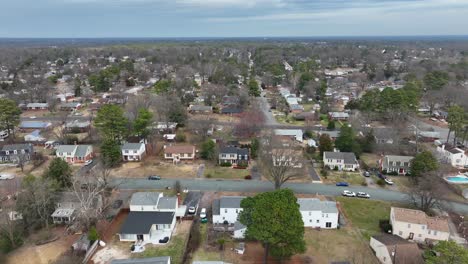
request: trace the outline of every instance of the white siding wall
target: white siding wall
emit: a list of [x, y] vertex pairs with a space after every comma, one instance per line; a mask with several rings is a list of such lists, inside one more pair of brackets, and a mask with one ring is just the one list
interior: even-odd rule
[[246, 228], [242, 228], [244, 229], [235, 230], [233, 234], [233, 238], [237, 239], [241, 239], [245, 238], [245, 236]]
[[451, 233], [432, 230], [429, 230], [426, 225], [421, 225], [412, 223], [408, 223], [395, 220], [393, 209], [391, 213], [390, 221], [392, 225], [392, 233], [401, 237], [405, 239], [409, 239], [411, 233], [413, 233], [413, 240], [423, 242], [427, 238], [435, 240], [443, 240], [447, 241]]
[[[338, 224], [338, 214], [332, 213], [323, 213], [320, 211], [301, 211], [302, 218], [305, 227], [317, 227], [324, 228], [333, 229], [337, 228]], [[332, 225], [329, 227], [327, 227], [327, 223], [329, 223]]]
[[220, 215], [213, 215], [213, 221], [214, 223], [223, 224], [225, 220], [226, 221], [230, 224], [234, 224], [237, 220], [239, 212], [243, 211], [242, 210], [241, 208], [220, 208]]
[[150, 206], [148, 205], [144, 206], [138, 205], [130, 205], [130, 211], [139, 211], [154, 212], [158, 211], [157, 209], [157, 205], [155, 204]]
[[392, 264], [392, 261], [387, 248], [385, 245], [371, 237], [370, 243], [370, 247], [372, 248], [375, 253], [376, 257], [378, 258], [381, 263], [386, 264]]

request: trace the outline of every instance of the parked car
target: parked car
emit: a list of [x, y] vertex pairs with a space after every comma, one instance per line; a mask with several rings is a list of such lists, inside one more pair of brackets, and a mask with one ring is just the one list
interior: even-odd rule
[[369, 171], [364, 171], [363, 176], [366, 177], [370, 177], [371, 175]]
[[148, 177], [148, 180], [161, 180], [161, 177], [160, 176], [152, 175]]
[[206, 208], [202, 208], [200, 214], [200, 218], [203, 219], [207, 217], [206, 210]]
[[159, 240], [159, 243], [165, 244], [166, 243], [169, 241], [169, 237], [164, 237], [164, 238]]
[[337, 181], [336, 186], [339, 186], [346, 187], [350, 185], [346, 182], [338, 182]]
[[357, 194], [353, 192], [348, 190], [344, 190], [342, 193], [343, 196], [351, 197], [355, 197], [356, 195]]
[[139, 253], [144, 251], [145, 250], [145, 246], [143, 245], [135, 245], [135, 244], [131, 246], [131, 253]]
[[384, 180], [388, 185], [392, 185], [395, 183], [389, 178], [385, 178]]
[[357, 192], [356, 197], [363, 198], [368, 198], [366, 199], [370, 198], [370, 195], [364, 192]]
[[196, 208], [194, 206], [190, 206], [188, 209], [188, 214], [191, 214], [192, 215], [196, 213]]
[[121, 207], [123, 203], [123, 200], [122, 200], [118, 199], [120, 200], [115, 200], [112, 205], [113, 210], [114, 209], [117, 209]]
[[377, 177], [381, 179], [385, 179], [385, 177], [381, 172], [377, 172]]
[[87, 166], [91, 165], [93, 162], [92, 158], [91, 160], [89, 160], [85, 161], [84, 165]]

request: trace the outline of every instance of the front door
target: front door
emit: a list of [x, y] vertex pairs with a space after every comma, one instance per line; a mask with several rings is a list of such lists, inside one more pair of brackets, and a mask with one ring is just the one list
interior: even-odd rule
[[410, 233], [409, 235], [409, 239], [412, 240], [414, 236], [414, 233]]
[[138, 236], [137, 234], [137, 240], [142, 241], [143, 241], [143, 236], [144, 238], [143, 234], [139, 234]]

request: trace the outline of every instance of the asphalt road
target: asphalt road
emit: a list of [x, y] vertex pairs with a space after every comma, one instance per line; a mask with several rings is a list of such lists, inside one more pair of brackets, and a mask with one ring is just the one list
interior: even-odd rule
[[[286, 183], [283, 187], [292, 189], [295, 193], [302, 194], [318, 194], [330, 196], [340, 196], [344, 189], [356, 192], [361, 191], [370, 194], [371, 199], [395, 202], [408, 202], [408, 195], [400, 192], [387, 190], [356, 186], [344, 187], [315, 183]], [[183, 188], [187, 188], [191, 191], [216, 191], [239, 192], [263, 192], [273, 190], [273, 186], [270, 182], [252, 180], [248, 181], [219, 180], [197, 179], [178, 179]], [[177, 179], [164, 179], [156, 181], [150, 181], [146, 179], [123, 178], [116, 181], [119, 189], [136, 189], [140, 190], [151, 189], [163, 189], [168, 186], [173, 187]], [[443, 201], [444, 206], [448, 209], [464, 214], [468, 214], [468, 204], [456, 202]]]

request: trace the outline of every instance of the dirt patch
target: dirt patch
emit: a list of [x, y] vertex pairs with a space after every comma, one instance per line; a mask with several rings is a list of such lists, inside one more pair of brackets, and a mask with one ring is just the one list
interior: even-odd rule
[[95, 254], [92, 260], [95, 264], [106, 264], [110, 263], [111, 260], [118, 259], [124, 259], [129, 258], [131, 253], [129, 249], [125, 250], [121, 248], [108, 246], [108, 247], [103, 248], [97, 252]]
[[[31, 244], [26, 244], [8, 255], [6, 259], [6, 264], [28, 264], [32, 263], [32, 261], [36, 264], [47, 264], [52, 263], [56, 260], [71, 247], [71, 246], [79, 237], [79, 235], [73, 235], [63, 236], [62, 229], [56, 229], [50, 232], [56, 233], [62, 235], [59, 239], [53, 242], [38, 246]], [[26, 241], [32, 241], [28, 243], [30, 243], [34, 240], [32, 235], [31, 238], [26, 239]]]

